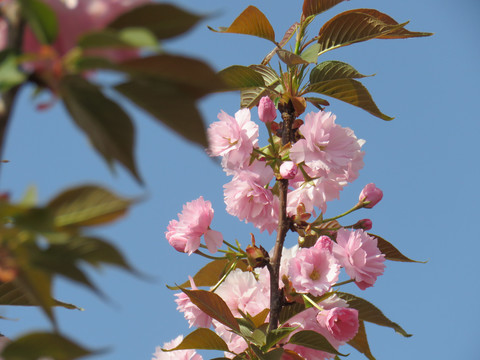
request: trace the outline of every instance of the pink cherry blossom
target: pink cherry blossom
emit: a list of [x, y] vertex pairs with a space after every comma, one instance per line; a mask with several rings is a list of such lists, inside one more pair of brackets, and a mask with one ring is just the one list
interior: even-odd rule
[[359, 326], [358, 311], [355, 309], [339, 307], [332, 308], [334, 309], [320, 311], [317, 315], [317, 321], [326, 328], [336, 340], [346, 342], [352, 339], [356, 335]]
[[327, 202], [339, 198], [340, 191], [342, 190], [342, 186], [337, 181], [324, 177], [326, 178], [319, 178], [305, 182], [302, 180], [298, 182], [292, 181], [290, 183], [294, 189], [289, 191], [287, 198], [287, 212], [289, 216], [296, 216], [297, 208], [300, 204], [304, 205], [305, 212], [315, 214], [315, 208], [319, 208], [324, 214], [327, 207]]
[[255, 161], [248, 169], [237, 172], [232, 181], [224, 185], [224, 197], [226, 205], [226, 209], [229, 214], [251, 223], [262, 231], [267, 230], [270, 234], [277, 228], [278, 222], [279, 201], [277, 197], [266, 187], [273, 177], [273, 170], [262, 162]]
[[274, 121], [276, 119], [277, 115], [277, 111], [273, 102], [268, 96], [266, 96], [261, 98], [258, 107], [258, 115], [260, 120], [265, 123], [270, 123]]
[[[346, 172], [359, 167], [352, 162], [361, 162], [363, 158], [363, 154], [360, 149], [364, 142], [363, 140], [358, 140], [352, 130], [335, 124], [335, 116], [330, 113], [320, 111], [316, 113], [313, 112], [306, 115], [304, 124], [300, 126], [299, 131], [304, 138], [296, 142], [290, 150], [290, 156], [291, 160], [297, 163], [305, 163], [313, 172], [314, 177], [320, 176], [324, 176], [325, 172], [329, 174], [332, 173], [336, 176], [346, 176]], [[330, 175], [331, 179], [335, 176]]]
[[340, 265], [329, 249], [330, 248], [324, 248], [323, 239], [321, 245], [308, 248], [302, 248], [298, 250], [295, 256], [290, 260], [289, 265], [288, 274], [292, 284], [296, 291], [300, 293], [309, 293], [314, 296], [320, 296], [330, 290], [332, 286], [337, 282], [340, 271]]
[[359, 288], [363, 290], [368, 287], [373, 286], [378, 276], [383, 274], [385, 266], [385, 255], [380, 252], [377, 245], [377, 239], [370, 236], [362, 230], [351, 231], [344, 229], [340, 229], [337, 233], [336, 243], [333, 248], [334, 255], [345, 269], [346, 273], [354, 280]]
[[290, 161], [287, 161], [282, 163], [279, 170], [280, 174], [283, 179], [294, 179], [298, 171], [298, 167], [297, 166], [294, 162]]
[[[163, 352], [162, 347], [157, 347], [155, 352], [151, 360], [203, 360], [202, 356], [196, 353], [195, 350], [179, 350], [168, 352]], [[171, 341], [164, 344], [163, 349], [172, 349], [179, 345], [183, 341], [183, 336], [179, 335], [178, 337]]]
[[[298, 331], [307, 330], [311, 330], [323, 335], [334, 348], [338, 349], [341, 344], [342, 346], [344, 342], [336, 340], [324, 325], [323, 323], [319, 323], [317, 320], [318, 309], [312, 307], [306, 310], [305, 310], [291, 318], [287, 323], [291, 326], [298, 326], [298, 329], [293, 332], [292, 335]], [[322, 351], [313, 349], [299, 345], [291, 344], [285, 344], [284, 349], [291, 350], [300, 355], [304, 358], [310, 360], [322, 360], [332, 358], [336, 355]], [[292, 358], [287, 355], [284, 355], [281, 360], [291, 360]]]
[[364, 204], [363, 207], [368, 208], [373, 208], [383, 197], [383, 193], [381, 189], [377, 188], [375, 184], [373, 183], [368, 183], [362, 190], [359, 196], [359, 202]]
[[239, 269], [236, 269], [228, 275], [224, 282], [219, 286], [215, 293], [222, 298], [236, 317], [241, 317], [239, 310], [254, 316], [270, 306], [269, 301], [269, 292], [263, 282], [259, 282], [251, 272], [244, 272]]
[[[197, 307], [184, 292], [179, 292], [174, 295], [178, 298], [174, 301], [177, 303], [177, 310], [184, 313], [184, 317], [188, 322], [190, 327], [194, 326], [199, 327], [209, 328], [212, 324], [212, 318]], [[192, 289], [193, 290], [198, 290], [192, 278], [189, 277]]]
[[228, 174], [233, 174], [238, 170], [242, 169], [248, 166], [253, 148], [257, 146], [258, 140], [258, 125], [251, 121], [250, 109], [242, 109], [236, 112], [235, 118], [222, 111], [218, 116], [219, 121], [212, 123], [207, 130], [209, 142], [209, 149], [208, 151], [211, 156], [223, 156], [222, 165]]
[[199, 248], [202, 234], [204, 236], [206, 245], [210, 252], [215, 253], [223, 242], [223, 238], [220, 232], [210, 229], [210, 225], [213, 218], [214, 212], [209, 201], [205, 201], [202, 196], [194, 201], [186, 203], [183, 207], [182, 212], [178, 214], [179, 220], [171, 220], [167, 228], [166, 237], [169, 242], [177, 251], [184, 252], [191, 254]]

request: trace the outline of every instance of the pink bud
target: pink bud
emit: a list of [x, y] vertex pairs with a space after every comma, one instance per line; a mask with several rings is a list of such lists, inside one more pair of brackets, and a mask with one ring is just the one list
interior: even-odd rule
[[357, 222], [357, 223], [353, 225], [353, 229], [362, 229], [366, 231], [371, 230], [373, 225], [371, 220], [369, 219], [362, 219], [358, 221]]
[[296, 175], [298, 171], [298, 167], [297, 166], [294, 162], [290, 161], [285, 161], [280, 167], [280, 174], [283, 179], [293, 179]]
[[267, 96], [261, 98], [258, 107], [258, 115], [261, 121], [265, 123], [270, 123], [274, 121], [276, 119], [277, 115], [276, 109], [274, 104], [272, 100]]
[[331, 239], [327, 236], [324, 235], [319, 238], [314, 246], [316, 248], [324, 249], [331, 253], [333, 248], [333, 243]]
[[373, 183], [368, 183], [363, 189], [360, 194], [359, 198], [359, 202], [363, 204], [363, 207], [368, 208], [372, 208], [381, 200], [383, 196], [383, 191], [376, 187], [377, 186]]

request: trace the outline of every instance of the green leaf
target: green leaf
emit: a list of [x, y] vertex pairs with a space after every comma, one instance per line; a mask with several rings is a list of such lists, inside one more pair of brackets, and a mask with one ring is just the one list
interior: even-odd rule
[[319, 14], [331, 8], [341, 2], [346, 1], [344, 0], [304, 0], [302, 11], [302, 18], [306, 18], [310, 16]]
[[283, 49], [279, 49], [278, 51], [277, 49], [277, 54], [281, 61], [288, 65], [289, 66], [302, 65], [308, 64], [310, 63], [299, 55], [297, 55], [289, 51]]
[[339, 14], [324, 24], [320, 30], [318, 40], [320, 46], [319, 55], [333, 49], [372, 39], [381, 37], [404, 27], [407, 23], [393, 25], [384, 23], [383, 21], [367, 13], [362, 12], [363, 9], [347, 11]]
[[78, 46], [79, 46], [85, 49], [100, 48], [133, 48], [150, 47], [154, 48], [158, 45], [155, 36], [148, 30], [144, 28], [128, 28], [118, 31], [111, 29], [107, 29], [89, 32], [81, 36], [78, 41]]
[[18, 67], [17, 58], [13, 52], [7, 50], [1, 53], [0, 74], [0, 94], [5, 92], [14, 87], [23, 83], [26, 79], [26, 75], [20, 71]]
[[380, 251], [385, 255], [385, 259], [393, 261], [406, 262], [425, 263], [427, 262], [413, 260], [407, 257], [400, 252], [396, 247], [386, 240], [379, 236], [374, 234], [369, 233], [367, 234], [377, 239], [377, 245]]
[[[397, 39], [406, 38], [421, 37], [430, 36], [434, 33], [420, 32], [412, 32], [402, 27], [395, 30], [384, 35], [378, 36], [377, 39]], [[356, 9], [355, 11], [370, 15], [383, 22], [388, 25], [392, 25], [394, 26], [399, 24], [395, 20], [388, 15], [380, 12], [380, 11], [373, 9]]]
[[182, 289], [182, 290], [198, 308], [210, 316], [228, 327], [233, 330], [240, 331], [239, 326], [237, 322], [226, 303], [224, 301], [220, 296], [214, 293], [202, 290], [190, 290]]
[[189, 30], [200, 21], [204, 17], [193, 14], [173, 5], [156, 3], [157, 4], [147, 4], [136, 7], [130, 11], [122, 14], [112, 21], [107, 27], [113, 29], [120, 30], [130, 28], [145, 28], [153, 34], [160, 40], [174, 37], [184, 33]]
[[363, 321], [359, 321], [359, 328], [356, 335], [355, 336], [352, 340], [348, 341], [348, 344], [363, 354], [370, 360], [376, 360], [374, 356], [372, 354], [369, 345], [366, 332], [365, 329], [364, 323]]
[[196, 106], [197, 96], [187, 87], [179, 85], [170, 84], [152, 78], [150, 79], [136, 79], [114, 86], [115, 90], [149, 113], [161, 122], [188, 140], [201, 145], [203, 147], [207, 147], [208, 145], [202, 118]]
[[82, 347], [71, 340], [58, 334], [39, 332], [33, 332], [12, 341], [6, 346], [2, 353], [2, 358], [6, 360], [36, 360], [40, 358], [51, 358], [57, 360], [72, 360], [93, 354], [95, 353]]
[[359, 107], [375, 116], [385, 120], [393, 120], [393, 118], [386, 115], [381, 112], [376, 105], [367, 89], [359, 82], [353, 79], [338, 79], [334, 80], [329, 80], [310, 84], [305, 92], [313, 92], [329, 96], [348, 103], [355, 106]]
[[280, 327], [280, 328], [269, 331], [266, 338], [266, 342], [264, 346], [261, 348], [265, 351], [267, 351], [279, 342], [289, 336], [293, 331], [297, 329], [296, 327]]
[[92, 84], [79, 75], [69, 75], [62, 78], [60, 86], [60, 93], [66, 107], [76, 124], [85, 132], [92, 144], [110, 165], [114, 159], [120, 162], [141, 183], [142, 181], [137, 171], [133, 153], [134, 147], [134, 127], [129, 117], [118, 104], [105, 96], [98, 87]]
[[265, 360], [281, 360], [284, 352], [284, 349], [278, 348], [276, 349], [274, 349], [265, 354]]
[[52, 211], [56, 228], [89, 226], [98, 225], [109, 223], [125, 215], [133, 201], [119, 197], [107, 189], [92, 185], [83, 185], [66, 190], [51, 200], [47, 206]]
[[311, 84], [324, 81], [340, 79], [346, 79], [361, 78], [368, 77], [368, 75], [364, 75], [360, 73], [354, 68], [350, 65], [346, 63], [339, 61], [332, 61], [323, 62], [314, 67], [310, 73], [310, 82]]
[[232, 89], [241, 89], [250, 88], [265, 87], [266, 85], [262, 75], [253, 69], [249, 67], [237, 65], [233, 65], [220, 71], [219, 74], [226, 84]]
[[51, 7], [42, 1], [38, 0], [19, 0], [23, 17], [25, 18], [36, 37], [42, 44], [50, 44], [54, 42], [57, 36], [58, 30], [58, 22], [55, 13]]
[[340, 292], [335, 293], [341, 298], [345, 300], [351, 308], [357, 309], [359, 313], [359, 319], [369, 322], [374, 323], [381, 326], [389, 327], [393, 329], [398, 333], [405, 337], [409, 337], [413, 335], [407, 333], [401, 326], [393, 322], [386, 317], [379, 309], [369, 302], [363, 299], [351, 294]]
[[317, 350], [324, 351], [332, 354], [336, 354], [344, 356], [348, 355], [342, 354], [335, 349], [328, 341], [325, 337], [317, 332], [310, 330], [302, 330], [292, 335], [288, 343], [302, 346], [310, 348]]
[[228, 347], [224, 340], [211, 330], [206, 328], [199, 328], [194, 331], [186, 336], [180, 344], [174, 348], [170, 349], [161, 349], [164, 351], [170, 351], [190, 349], [216, 350], [223, 351], [229, 351]]
[[[39, 306], [40, 304], [36, 302], [32, 301], [33, 299], [27, 296], [22, 288], [19, 284], [14, 281], [6, 283], [0, 283], [0, 305], [21, 306]], [[83, 310], [83, 309], [72, 304], [66, 303], [54, 299], [50, 302], [55, 306], [60, 306], [68, 309], [72, 309]]]
[[250, 35], [262, 38], [275, 42], [275, 31], [265, 15], [257, 8], [253, 6], [249, 6], [240, 14], [228, 28], [220, 28], [219, 30], [215, 30], [209, 26], [210, 30], [223, 33], [233, 33]]
[[261, 87], [255, 88], [242, 89], [240, 97], [241, 99], [241, 108], [251, 108], [257, 105], [262, 97], [271, 95], [278, 96], [274, 90], [278, 87], [280, 83], [280, 79], [276, 72], [271, 68], [264, 65], [251, 65], [248, 67], [254, 70], [261, 75], [265, 83], [265, 88]]
[[320, 44], [316, 43], [314, 43], [304, 50], [300, 55], [303, 59], [310, 63], [316, 63], [318, 58], [318, 54], [320, 50]]

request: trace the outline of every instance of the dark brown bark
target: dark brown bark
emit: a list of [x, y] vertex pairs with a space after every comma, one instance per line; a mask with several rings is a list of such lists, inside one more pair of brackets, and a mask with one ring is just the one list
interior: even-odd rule
[[[287, 216], [286, 210], [288, 186], [288, 180], [282, 178], [279, 182], [279, 196], [280, 202], [279, 221], [276, 241], [272, 258], [268, 267], [270, 274], [270, 322], [269, 329], [272, 330], [278, 327], [279, 314], [283, 306], [284, 301], [282, 292], [279, 286], [279, 281], [280, 263], [285, 239], [290, 226], [291, 221]], [[295, 119], [295, 111], [291, 102], [285, 105], [280, 104], [279, 109], [282, 115], [283, 122], [282, 131], [282, 144], [285, 145], [293, 141], [293, 135], [292, 126]]]

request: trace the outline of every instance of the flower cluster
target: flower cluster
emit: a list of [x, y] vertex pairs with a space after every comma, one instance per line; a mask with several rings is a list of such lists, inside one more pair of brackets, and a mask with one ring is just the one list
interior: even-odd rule
[[[284, 326], [296, 327], [289, 337], [302, 330], [312, 330], [324, 336], [336, 349], [350, 340], [356, 335], [359, 326], [358, 311], [348, 307], [348, 303], [334, 294], [333, 288], [338, 281], [341, 267], [363, 289], [373, 285], [377, 277], [383, 273], [384, 265], [384, 256], [380, 254], [376, 245], [376, 240], [360, 230], [338, 230], [336, 244], [328, 236], [321, 236], [311, 248], [300, 248], [296, 246], [290, 249], [285, 249], [285, 254], [280, 271], [283, 275], [283, 282], [289, 283], [288, 292], [292, 295], [303, 294], [310, 297], [327, 296], [317, 306], [302, 311], [290, 318]], [[234, 316], [241, 319], [243, 313], [254, 317], [270, 307], [270, 276], [265, 267], [251, 272], [238, 269], [231, 272], [214, 292], [221, 297]], [[215, 331], [228, 345], [229, 350], [233, 353], [240, 353], [246, 349], [248, 345], [245, 339], [229, 330], [226, 326], [208, 316], [194, 304], [185, 293], [179, 291], [176, 295], [177, 309], [183, 313], [190, 326], [208, 328], [213, 327]], [[284, 348], [294, 351], [307, 359], [320, 359], [333, 358], [334, 354], [307, 348], [303, 346], [286, 343]], [[155, 360], [170, 359], [157, 352]], [[232, 354], [226, 352], [225, 357], [233, 358]], [[197, 288], [191, 278], [192, 288]]]
[[[362, 290], [372, 286], [384, 271], [385, 256], [379, 249], [378, 238], [366, 232], [373, 227], [370, 219], [363, 219], [352, 225], [343, 227], [335, 220], [355, 210], [374, 207], [381, 199], [383, 194], [374, 184], [368, 184], [360, 194], [358, 203], [346, 213], [331, 219], [323, 219], [328, 201], [338, 197], [340, 190], [356, 178], [363, 165], [363, 140], [358, 140], [352, 130], [336, 124], [334, 115], [323, 111], [308, 114], [296, 124], [295, 142], [286, 144], [281, 142], [282, 124], [276, 124], [275, 104], [267, 96], [259, 102], [258, 116], [269, 132], [269, 144], [262, 148], [259, 144], [259, 127], [251, 118], [250, 109], [241, 109], [233, 117], [222, 111], [208, 130], [210, 145], [208, 152], [211, 156], [220, 156], [223, 169], [233, 179], [224, 186], [224, 198], [227, 212], [255, 226], [261, 231], [273, 232], [277, 230], [281, 211], [277, 184], [280, 180], [289, 185], [284, 210], [290, 222], [290, 229], [300, 235], [298, 245], [284, 249], [280, 260], [278, 286], [283, 306], [295, 308], [280, 324], [286, 335], [277, 340], [275, 347], [283, 349], [282, 360], [296, 359], [319, 360], [335, 357], [338, 348], [356, 336], [360, 322], [358, 310], [336, 293], [336, 287], [352, 281]], [[173, 247], [180, 252], [205, 254], [197, 251], [201, 245], [214, 253], [224, 242], [229, 250], [221, 250], [228, 264], [207, 294], [214, 294], [204, 307], [201, 300], [191, 298], [190, 291], [175, 293], [177, 306], [191, 327], [213, 329], [229, 348], [224, 357], [231, 358], [249, 351], [251, 338], [245, 335], [247, 330], [235, 331], [230, 323], [212, 309], [228, 308], [228, 316], [247, 321], [269, 324], [271, 314], [272, 286], [277, 280], [271, 279], [273, 268], [269, 258], [275, 255], [255, 245], [255, 237], [245, 251], [223, 240], [222, 235], [210, 228], [214, 213], [210, 202], [201, 198], [185, 204], [177, 219], [170, 222], [165, 236]], [[299, 344], [295, 337], [312, 331], [325, 339], [329, 346], [321, 349]], [[199, 359], [198, 354], [177, 349], [178, 358]], [[171, 353], [159, 349], [152, 360], [170, 359]], [[192, 291], [198, 291], [193, 278], [189, 278]], [[311, 215], [321, 213], [312, 223], [307, 222]], [[171, 348], [179, 342], [177, 337], [174, 344], [165, 344]], [[202, 235], [206, 245], [200, 244]]]

